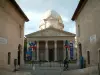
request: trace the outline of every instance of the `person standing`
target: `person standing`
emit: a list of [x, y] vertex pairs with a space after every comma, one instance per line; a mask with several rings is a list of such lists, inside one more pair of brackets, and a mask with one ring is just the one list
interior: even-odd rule
[[83, 56], [80, 56], [80, 67], [81, 69], [84, 68], [84, 60]]
[[66, 57], [64, 61], [64, 68], [68, 69], [68, 62], [69, 64], [67, 57]]

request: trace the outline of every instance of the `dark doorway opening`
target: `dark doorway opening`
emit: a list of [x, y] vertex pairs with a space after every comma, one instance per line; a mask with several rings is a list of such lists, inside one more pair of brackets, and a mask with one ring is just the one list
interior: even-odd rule
[[79, 45], [79, 57], [82, 56], [82, 46], [80, 42]]
[[18, 65], [20, 65], [20, 51], [18, 51]]
[[19, 43], [18, 48], [18, 65], [20, 65], [20, 63], [21, 51], [22, 47]]
[[49, 49], [49, 59], [50, 63], [52, 61], [54, 61], [54, 50], [53, 49]]
[[90, 64], [90, 51], [87, 51], [87, 54], [88, 64]]
[[8, 65], [10, 65], [11, 61], [11, 52], [8, 52]]

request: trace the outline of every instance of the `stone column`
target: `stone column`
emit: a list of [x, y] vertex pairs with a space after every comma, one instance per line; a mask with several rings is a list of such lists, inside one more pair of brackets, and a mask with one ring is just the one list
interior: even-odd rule
[[[27, 38], [27, 52], [29, 49], [29, 42], [30, 42]], [[27, 57], [27, 56], [26, 55], [26, 57]], [[26, 59], [27, 61], [27, 58]]]
[[57, 41], [54, 41], [54, 48], [55, 46], [54, 55], [54, 61], [57, 61]]
[[39, 41], [37, 41], [37, 61], [39, 61]]
[[48, 61], [48, 41], [45, 41], [45, 60]]
[[68, 60], [70, 60], [70, 50], [68, 50]]
[[63, 59], [67, 58], [66, 57], [66, 52], [65, 43], [65, 39], [63, 42], [63, 56], [64, 58]]

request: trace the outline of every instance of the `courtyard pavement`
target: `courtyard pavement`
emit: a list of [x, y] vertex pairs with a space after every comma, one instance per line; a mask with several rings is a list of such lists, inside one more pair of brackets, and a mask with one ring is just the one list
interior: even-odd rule
[[25, 64], [25, 65], [21, 67], [20, 71], [14, 72], [4, 70], [0, 70], [0, 75], [98, 75], [98, 73], [94, 73], [92, 74], [84, 73], [86, 72], [82, 69], [79, 69], [79, 66], [75, 63], [73, 63], [69, 64], [69, 69], [65, 71], [63, 71], [63, 64], [61, 64], [52, 62], [50, 63], [45, 63], [41, 64], [41, 67], [39, 64], [35, 64], [33, 68], [32, 65], [28, 64]]

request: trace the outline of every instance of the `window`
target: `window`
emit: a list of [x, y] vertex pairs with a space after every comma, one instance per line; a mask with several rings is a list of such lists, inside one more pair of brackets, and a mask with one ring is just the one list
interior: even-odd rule
[[78, 25], [77, 28], [77, 35], [79, 38], [80, 34], [80, 25]]
[[83, 44], [79, 43], [79, 56], [82, 56], [82, 45]]
[[8, 52], [8, 65], [10, 65], [11, 61], [11, 52]]
[[87, 59], [89, 65], [90, 63], [90, 51], [87, 51]]
[[19, 30], [20, 32], [18, 33], [21, 35], [19, 35], [21, 39], [22, 34], [21, 36], [22, 32], [22, 28], [20, 24], [19, 26]]

